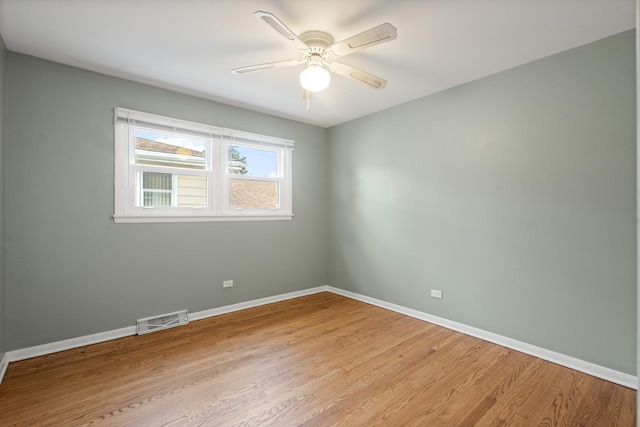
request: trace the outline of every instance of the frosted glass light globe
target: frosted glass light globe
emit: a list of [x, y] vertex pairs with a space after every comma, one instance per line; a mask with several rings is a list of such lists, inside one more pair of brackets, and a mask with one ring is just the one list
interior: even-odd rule
[[313, 92], [319, 92], [326, 89], [330, 82], [330, 73], [320, 65], [311, 65], [300, 73], [300, 83], [304, 89]]

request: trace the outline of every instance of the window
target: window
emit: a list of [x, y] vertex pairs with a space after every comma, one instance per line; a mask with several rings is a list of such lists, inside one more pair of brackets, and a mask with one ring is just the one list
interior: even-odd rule
[[136, 186], [139, 196], [136, 206], [151, 207], [164, 207], [173, 206], [176, 199], [174, 192], [174, 175], [165, 173], [147, 172], [138, 172], [137, 179], [142, 180]]
[[228, 160], [227, 171], [229, 175], [229, 202], [231, 207], [235, 209], [274, 209], [278, 207], [278, 197], [281, 179], [278, 173], [278, 152], [273, 150], [252, 148], [235, 145], [229, 145], [228, 150]]
[[291, 160], [293, 148], [293, 141], [179, 120], [121, 108], [116, 108], [115, 113], [115, 222], [166, 222], [291, 219]]

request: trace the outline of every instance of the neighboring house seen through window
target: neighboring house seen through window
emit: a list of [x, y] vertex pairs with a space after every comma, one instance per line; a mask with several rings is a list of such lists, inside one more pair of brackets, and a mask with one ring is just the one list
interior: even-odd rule
[[292, 141], [194, 123], [118, 108], [115, 114], [115, 153], [116, 165], [115, 188], [115, 222], [196, 221], [291, 219], [291, 165]]
[[173, 180], [174, 175], [165, 173], [147, 172], [139, 172], [136, 177], [141, 180], [136, 186], [137, 191], [139, 195], [137, 206], [150, 207], [166, 207], [175, 206], [174, 203], [175, 200]]

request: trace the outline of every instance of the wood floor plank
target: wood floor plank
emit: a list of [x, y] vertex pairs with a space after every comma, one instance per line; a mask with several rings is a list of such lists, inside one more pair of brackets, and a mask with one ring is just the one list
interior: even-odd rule
[[11, 363], [0, 387], [0, 426], [269, 426], [545, 426], [636, 426], [636, 391], [416, 319], [330, 293], [321, 293], [189, 323], [185, 326], [141, 336], [133, 336], [27, 360]]
[[581, 398], [581, 391], [586, 386], [585, 381], [590, 377], [579, 372], [559, 367], [560, 373], [551, 385], [551, 389], [547, 401], [552, 400], [547, 404], [546, 408], [542, 407], [537, 414], [537, 418], [536, 425], [543, 427], [558, 427], [562, 425], [566, 425], [567, 415], [573, 413], [577, 410], [577, 406]]
[[604, 425], [610, 427], [632, 425], [636, 424], [636, 419], [632, 418], [635, 411], [636, 410], [635, 405], [632, 401], [635, 392], [627, 388], [614, 386], [610, 402], [606, 409], [607, 415], [604, 416]]
[[[482, 350], [489, 343], [459, 334], [460, 342], [449, 352], [442, 354], [440, 360], [433, 359], [430, 363], [422, 363], [418, 369], [404, 373], [403, 377], [398, 381], [395, 389], [389, 390], [389, 398], [385, 403], [386, 410], [384, 416], [380, 418], [378, 413], [369, 417], [372, 424], [410, 425], [437, 424], [437, 420], [444, 412], [453, 408], [460, 402], [456, 399], [459, 389], [463, 389], [468, 383], [473, 382], [476, 374], [492, 363], [494, 358], [499, 358], [498, 354], [502, 349], [494, 345], [487, 353]], [[456, 357], [463, 352], [467, 358], [463, 363], [467, 364], [468, 369], [462, 370], [451, 369], [447, 361]], [[448, 387], [448, 384], [457, 384], [456, 388]]]

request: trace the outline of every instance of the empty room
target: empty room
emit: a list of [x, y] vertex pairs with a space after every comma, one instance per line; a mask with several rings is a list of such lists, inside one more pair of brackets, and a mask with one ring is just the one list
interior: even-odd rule
[[84, 0], [0, 0], [0, 426], [637, 426], [637, 288], [637, 16], [635, 0]]

